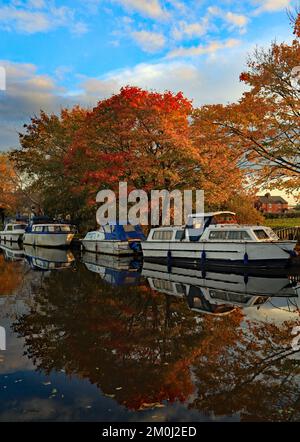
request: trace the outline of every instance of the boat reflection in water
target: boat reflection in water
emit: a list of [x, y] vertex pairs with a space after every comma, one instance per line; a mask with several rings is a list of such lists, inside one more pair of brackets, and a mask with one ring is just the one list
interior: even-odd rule
[[6, 261], [22, 261], [24, 258], [24, 253], [23, 249], [18, 242], [6, 243], [5, 245], [2, 241], [0, 244], [0, 249], [2, 252]]
[[140, 268], [141, 270], [141, 262], [130, 257], [120, 257], [112, 255], [97, 254], [90, 252], [83, 252], [81, 260], [89, 271], [99, 274], [103, 280], [112, 285], [124, 286], [133, 285], [138, 285], [141, 278]]
[[[258, 308], [272, 299], [272, 307], [276, 308], [273, 300], [275, 298], [282, 299], [277, 308], [281, 308], [289, 303], [293, 300], [297, 300], [300, 287], [297, 283], [289, 279], [288, 276], [281, 276], [277, 277], [273, 275], [268, 277], [237, 274], [219, 273], [211, 271], [206, 272], [173, 266], [171, 270], [165, 265], [144, 262], [143, 275], [147, 279], [151, 289], [170, 295], [186, 298], [189, 307], [193, 310], [198, 312], [216, 315], [226, 315], [237, 309]], [[298, 305], [294, 303], [294, 305], [298, 310]]]
[[28, 245], [24, 245], [24, 251], [25, 257], [31, 268], [35, 270], [44, 270], [42, 271], [57, 270], [68, 269], [74, 266], [75, 262], [75, 258], [73, 254], [70, 250], [59, 249], [39, 247], [35, 247]]

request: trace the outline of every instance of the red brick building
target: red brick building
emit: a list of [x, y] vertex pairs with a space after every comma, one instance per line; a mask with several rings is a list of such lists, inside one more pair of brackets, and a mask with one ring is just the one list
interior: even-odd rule
[[273, 196], [272, 197], [270, 193], [265, 194], [267, 195], [261, 196], [257, 196], [257, 198], [255, 202], [255, 206], [257, 210], [261, 211], [263, 213], [273, 213], [275, 214], [284, 213], [288, 211], [288, 203], [285, 199], [280, 196]]

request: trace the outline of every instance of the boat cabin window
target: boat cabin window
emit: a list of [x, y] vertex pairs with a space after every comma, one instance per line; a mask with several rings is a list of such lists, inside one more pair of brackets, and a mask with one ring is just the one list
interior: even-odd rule
[[35, 232], [43, 232], [43, 226], [36, 226], [31, 229]]
[[259, 240], [268, 239], [269, 239], [269, 237], [265, 230], [261, 229], [254, 229], [253, 231], [256, 236]]
[[180, 240], [184, 239], [185, 235], [185, 231], [183, 230], [177, 230], [176, 233], [175, 238], [176, 240]]
[[61, 231], [64, 232], [70, 232], [70, 227], [68, 226], [61, 226]]
[[47, 231], [52, 233], [56, 233], [61, 231], [61, 227], [60, 226], [52, 225], [50, 226], [48, 226], [44, 228], [44, 231]]
[[218, 231], [214, 231], [210, 232], [209, 239], [214, 240], [251, 240], [251, 238], [247, 231], [234, 231], [216, 230]]
[[173, 231], [171, 230], [158, 230], [153, 233], [152, 239], [154, 240], [158, 240], [167, 241], [172, 239]]
[[187, 293], [186, 286], [182, 284], [176, 283], [175, 285], [177, 293], [181, 295], [186, 295]]
[[173, 292], [173, 285], [171, 281], [158, 279], [153, 279], [152, 282], [155, 289], [160, 290], [171, 292]]
[[236, 302], [242, 304], [246, 304], [250, 301], [252, 297], [249, 295], [240, 294], [231, 292], [226, 292], [222, 290], [211, 289], [209, 292], [211, 298], [229, 302]]
[[13, 226], [11, 225], [7, 225], [6, 227], [6, 231], [12, 231], [13, 230]]

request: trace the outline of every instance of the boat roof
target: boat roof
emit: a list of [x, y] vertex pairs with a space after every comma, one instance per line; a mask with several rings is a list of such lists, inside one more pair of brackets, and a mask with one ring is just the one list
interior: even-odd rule
[[222, 215], [227, 214], [232, 215], [236, 215], [236, 213], [235, 212], [227, 211], [218, 211], [214, 212], [210, 212], [204, 213], [206, 212], [191, 214], [188, 216], [193, 217], [212, 217], [218, 215]]

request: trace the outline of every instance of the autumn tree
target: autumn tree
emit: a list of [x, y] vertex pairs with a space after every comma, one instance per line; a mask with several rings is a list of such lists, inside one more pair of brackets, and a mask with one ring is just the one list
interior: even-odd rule
[[19, 211], [20, 212], [26, 207], [28, 202], [28, 198], [26, 194], [23, 190], [22, 182], [13, 162], [10, 159], [8, 153], [0, 153], [0, 207], [5, 210], [6, 214], [14, 214]]
[[206, 203], [211, 207], [224, 204], [233, 190], [241, 186], [243, 174], [239, 167], [239, 154], [228, 148], [226, 139], [219, 134], [194, 111], [190, 102], [181, 93], [175, 94], [168, 92], [162, 94], [128, 86], [121, 89], [119, 93], [106, 100], [100, 101], [96, 107], [87, 114], [85, 125], [76, 133], [72, 147], [66, 159], [66, 163], [71, 175], [80, 174], [83, 188], [86, 186], [90, 189], [93, 200], [101, 185], [114, 187], [120, 180], [128, 181], [129, 188], [141, 188], [147, 191], [153, 189], [173, 189], [195, 188], [205, 190]]
[[200, 188], [205, 191], [205, 205], [211, 209], [228, 209], [227, 204], [232, 197], [246, 182], [246, 178], [245, 171], [242, 167], [243, 161], [243, 151], [234, 145], [230, 136], [228, 135], [227, 130], [214, 123], [214, 106], [205, 106], [194, 110], [191, 121], [190, 131], [190, 135], [193, 145], [199, 156], [197, 167], [194, 173], [199, 175]]
[[[144, 190], [149, 193], [153, 189], [204, 189], [207, 208], [217, 208], [224, 206], [234, 191], [241, 188], [244, 182], [244, 171], [240, 166], [241, 151], [235, 151], [229, 143], [225, 131], [206, 121], [201, 110], [194, 110], [190, 101], [180, 92], [176, 94], [169, 92], [160, 93], [129, 86], [121, 89], [119, 93], [99, 102], [93, 109], [86, 111], [78, 107], [71, 110], [63, 110], [60, 115], [48, 115], [42, 111], [39, 117], [35, 117], [20, 136], [21, 149], [13, 152], [11, 156], [20, 172], [26, 174], [30, 191], [39, 193], [44, 211], [50, 214], [70, 212], [76, 221], [90, 220], [94, 224], [96, 208], [96, 196], [99, 190], [109, 188], [116, 191], [119, 181], [127, 181], [129, 191], [135, 188]], [[207, 119], [211, 118], [211, 112], [209, 108], [205, 112]]]
[[15, 188], [13, 179], [14, 177], [14, 172], [9, 162], [8, 158], [6, 154], [2, 153], [0, 156], [0, 184], [1, 200], [0, 202], [2, 207], [7, 208], [12, 208], [15, 202]]
[[94, 199], [96, 192], [100, 189], [102, 184], [113, 186], [121, 180], [127, 181], [129, 186], [146, 189], [163, 188], [168, 189], [181, 186], [188, 180], [193, 178], [188, 175], [195, 165], [196, 156], [188, 135], [188, 118], [192, 109], [191, 103], [181, 93], [175, 94], [168, 92], [163, 93], [151, 92], [135, 87], [128, 86], [121, 89], [119, 93], [106, 100], [99, 101], [96, 107], [87, 114], [85, 122], [81, 129], [77, 132], [70, 150], [65, 159], [65, 163], [71, 174], [80, 174], [82, 184], [89, 187]]
[[248, 61], [248, 70], [241, 74], [240, 80], [250, 87], [250, 91], [244, 93], [242, 98], [239, 102], [226, 106], [212, 106], [212, 115], [215, 123], [227, 130], [228, 134], [238, 138], [236, 145], [239, 151], [242, 145], [248, 165], [255, 165], [253, 172], [258, 172], [257, 176], [260, 184], [295, 190], [300, 188], [300, 143], [299, 139], [300, 103], [299, 67], [300, 65], [299, 14], [295, 26], [295, 38], [291, 44], [273, 42], [268, 50], [257, 48]]
[[77, 187], [76, 177], [66, 176], [64, 165], [64, 160], [67, 153], [72, 142], [74, 134], [84, 119], [86, 111], [77, 106], [70, 110], [64, 108], [59, 115], [51, 114], [49, 115], [42, 111], [39, 116], [32, 117], [30, 124], [24, 126], [24, 133], [20, 133], [20, 142], [21, 148], [11, 152], [10, 157], [15, 164], [19, 174], [25, 176], [25, 188], [26, 192], [34, 197], [34, 203], [50, 215], [64, 214], [71, 213], [77, 216], [79, 221], [84, 214], [86, 204], [84, 191], [81, 195], [81, 199], [74, 195], [73, 189]]

